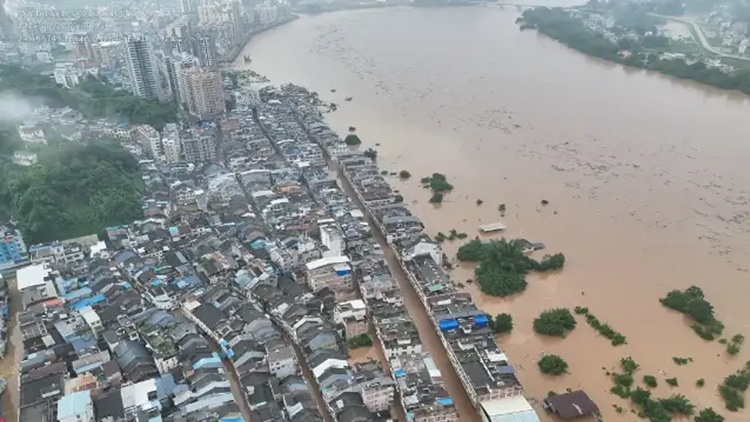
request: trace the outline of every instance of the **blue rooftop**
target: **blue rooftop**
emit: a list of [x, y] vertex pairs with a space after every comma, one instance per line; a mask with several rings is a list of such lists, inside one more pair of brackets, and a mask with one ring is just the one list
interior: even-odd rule
[[57, 419], [62, 420], [75, 417], [79, 415], [84, 416], [88, 406], [93, 406], [89, 391], [81, 391], [63, 396], [58, 402], [57, 407]]

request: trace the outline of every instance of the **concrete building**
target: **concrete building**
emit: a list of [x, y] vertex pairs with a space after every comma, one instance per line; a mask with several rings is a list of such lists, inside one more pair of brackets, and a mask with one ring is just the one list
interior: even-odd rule
[[225, 112], [225, 106], [223, 86], [221, 75], [217, 72], [209, 71], [203, 68], [194, 67], [184, 72], [188, 95], [187, 102], [189, 112], [194, 115], [202, 119], [208, 119], [219, 116]]
[[180, 0], [181, 10], [183, 14], [189, 15], [196, 14], [198, 9], [198, 0]]
[[189, 69], [194, 68], [199, 66], [199, 59], [196, 57], [184, 52], [175, 55], [164, 57], [165, 62], [166, 74], [173, 100], [182, 105], [188, 103], [188, 97], [187, 84], [185, 80], [185, 72]]
[[80, 72], [80, 70], [74, 67], [73, 63], [68, 62], [66, 63], [56, 63], [53, 75], [54, 73], [55, 82], [67, 88], [71, 88], [79, 84], [85, 76], [85, 73]]
[[218, 63], [218, 60], [215, 41], [212, 35], [205, 33], [199, 33], [193, 37], [193, 53], [200, 61], [201, 66], [211, 69], [215, 69]]
[[159, 101], [166, 101], [168, 96], [164, 89], [160, 74], [157, 68], [156, 58], [150, 41], [144, 35], [133, 35], [127, 39], [127, 60], [133, 93], [142, 98]]
[[348, 299], [353, 292], [352, 271], [349, 258], [345, 256], [333, 256], [319, 259], [306, 264], [307, 276], [307, 282], [313, 292], [317, 292], [327, 287], [331, 289], [339, 300]]
[[162, 145], [164, 157], [165, 161], [169, 164], [176, 164], [180, 162], [181, 144], [179, 131], [177, 124], [172, 123], [166, 124], [163, 132]]
[[62, 422], [95, 422], [93, 400], [92, 402], [90, 391], [80, 391], [61, 397], [57, 404], [57, 421]]
[[181, 139], [182, 152], [185, 160], [190, 163], [205, 163], [215, 161], [216, 157], [216, 148], [213, 136], [209, 134], [192, 134]]
[[159, 160], [163, 157], [164, 153], [160, 134], [152, 126], [146, 125], [140, 125], [135, 132], [136, 141], [138, 142], [150, 151], [154, 159]]
[[12, 227], [0, 225], [0, 269], [22, 263], [28, 260], [27, 250], [20, 231]]

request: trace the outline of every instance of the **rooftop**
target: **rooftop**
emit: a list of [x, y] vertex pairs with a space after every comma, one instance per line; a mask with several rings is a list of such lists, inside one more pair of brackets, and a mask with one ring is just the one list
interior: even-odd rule
[[62, 420], [73, 417], [85, 415], [89, 407], [93, 406], [90, 391], [80, 391], [61, 397], [57, 404], [57, 419]]

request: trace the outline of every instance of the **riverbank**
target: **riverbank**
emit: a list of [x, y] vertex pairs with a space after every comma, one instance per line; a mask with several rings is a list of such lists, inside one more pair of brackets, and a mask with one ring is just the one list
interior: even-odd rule
[[287, 19], [282, 20], [255, 30], [251, 31], [240, 44], [234, 48], [227, 59], [222, 62], [227, 63], [231, 63], [235, 62], [238, 58], [240, 54], [253, 37], [267, 31], [280, 26], [287, 23], [291, 22], [300, 17], [296, 15], [293, 15]]
[[[628, 35], [618, 39], [610, 28], [605, 34], [591, 29], [596, 25], [589, 25], [585, 20], [586, 12], [556, 8], [547, 8], [541, 7], [524, 11], [518, 22], [521, 30], [533, 29], [579, 52], [633, 68], [649, 70], [727, 90], [736, 90], [750, 95], [750, 66], [738, 68], [709, 61], [701, 57], [689, 57], [682, 53], [672, 53], [666, 47], [671, 41], [662, 36], [645, 36], [636, 41], [629, 37], [634, 28], [624, 27], [618, 30]], [[676, 19], [685, 24], [692, 25], [699, 38], [695, 43], [717, 57], [738, 60], [748, 60], [744, 57], [722, 54], [711, 48], [694, 22], [658, 15], [651, 15], [660, 18]]]
[[[699, 408], [712, 406], [728, 417], [713, 387], [750, 357], [746, 349], [735, 357], [728, 356], [720, 345], [700, 340], [681, 316], [662, 307], [657, 300], [671, 289], [701, 285], [730, 335], [746, 331], [750, 313], [742, 297], [750, 293], [744, 258], [750, 251], [750, 235], [742, 223], [750, 178], [744, 170], [750, 151], [745, 140], [750, 134], [750, 105], [744, 96], [670, 78], [651, 72], [637, 72], [576, 53], [549, 38], [518, 31], [516, 10], [465, 8], [448, 10], [403, 8], [349, 12], [301, 18], [285, 28], [254, 39], [248, 47], [253, 56], [252, 68], [277, 83], [296, 82], [320, 93], [321, 101], [339, 104], [337, 112], [325, 114], [332, 128], [342, 134], [355, 125], [364, 149], [376, 148], [380, 167], [390, 173], [409, 170], [412, 179], [388, 178], [431, 235], [453, 229], [473, 235], [479, 225], [502, 221], [508, 226], [505, 236], [544, 241], [549, 253], [564, 252], [568, 260], [564, 271], [551, 277], [531, 276], [525, 293], [504, 299], [486, 296], [467, 280], [474, 277], [471, 265], [454, 266], [450, 277], [463, 284], [479, 308], [491, 314], [511, 312], [516, 327], [512, 334], [500, 338], [500, 347], [507, 351], [528, 394], [537, 397], [569, 388], [585, 388], [609, 420], [632, 421], [611, 406], [628, 404], [608, 391], [613, 386], [604, 369], [617, 372], [620, 358], [630, 355], [642, 366], [641, 373], [680, 379], [680, 388], [670, 388], [662, 381], [653, 395], [686, 394]], [[563, 339], [550, 339], [534, 334], [531, 324], [542, 309], [583, 306], [626, 336], [629, 344], [615, 347], [580, 320], [579, 327]], [[419, 179], [435, 172], [445, 173], [454, 189], [439, 206], [428, 203], [430, 193], [420, 187]], [[561, 355], [570, 365], [570, 373], [560, 377], [544, 376], [535, 366], [540, 352]], [[443, 243], [445, 254], [453, 258], [462, 241]], [[672, 356], [689, 356], [695, 361], [683, 366], [674, 365]], [[694, 385], [696, 378], [705, 378], [706, 388]], [[504, 217], [497, 211], [500, 204], [508, 206]]]

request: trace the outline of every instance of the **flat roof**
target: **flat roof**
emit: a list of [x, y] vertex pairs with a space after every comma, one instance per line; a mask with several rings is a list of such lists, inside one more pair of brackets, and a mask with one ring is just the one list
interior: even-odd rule
[[17, 271], [17, 286], [20, 291], [31, 287], [46, 285], [45, 277], [47, 277], [50, 271], [44, 264], [40, 264], [36, 265], [30, 265]]
[[350, 261], [348, 257], [344, 256], [329, 256], [331, 257], [326, 257], [313, 261], [307, 263], [305, 267], [309, 270], [312, 270], [333, 264], [338, 264], [347, 263]]
[[491, 422], [506, 422], [510, 421], [517, 422], [539, 422], [538, 416], [528, 401], [522, 395], [512, 397], [499, 399], [482, 402], [481, 406]]
[[58, 402], [57, 409], [57, 416], [58, 420], [63, 420], [72, 417], [85, 415], [88, 406], [93, 406], [92, 400], [90, 395], [90, 391], [81, 391], [63, 396]]

